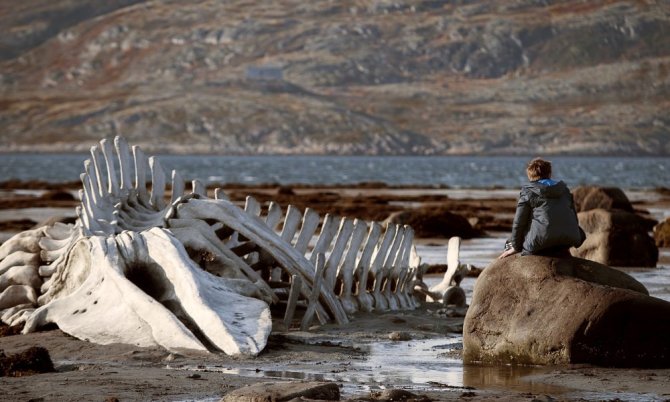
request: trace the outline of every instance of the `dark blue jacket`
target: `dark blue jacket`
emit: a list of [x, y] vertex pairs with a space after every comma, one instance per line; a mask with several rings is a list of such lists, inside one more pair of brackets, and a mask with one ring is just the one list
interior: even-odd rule
[[514, 248], [524, 254], [536, 254], [544, 250], [574, 247], [578, 247], [583, 243], [585, 236], [579, 226], [572, 195], [564, 181], [556, 182], [552, 180], [541, 180], [522, 186], [513, 223], [511, 241]]

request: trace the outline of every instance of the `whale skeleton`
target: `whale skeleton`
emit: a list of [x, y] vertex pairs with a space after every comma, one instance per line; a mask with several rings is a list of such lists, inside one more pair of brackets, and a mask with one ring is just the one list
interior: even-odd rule
[[412, 227], [317, 214], [309, 208], [302, 211], [290, 204], [285, 210], [273, 201], [266, 208], [250, 196], [243, 207], [231, 202], [221, 189], [215, 189], [211, 199], [201, 181], [193, 180], [189, 191], [178, 171], [172, 171], [170, 186], [157, 158], [145, 156], [138, 146], [129, 147], [124, 138], [116, 137], [113, 142], [104, 139], [91, 148], [90, 157], [84, 163], [75, 224], [56, 223], [17, 234], [0, 246], [0, 320], [9, 325], [22, 325], [25, 334], [52, 322], [71, 336], [101, 344], [120, 342], [142, 346], [160, 346], [171, 351], [196, 350], [255, 355], [264, 348], [273, 325], [270, 306], [275, 313], [276, 326], [309, 329], [315, 318], [321, 325], [331, 321], [346, 324], [355, 312], [413, 309], [419, 306], [413, 292], [420, 260], [414, 248]]

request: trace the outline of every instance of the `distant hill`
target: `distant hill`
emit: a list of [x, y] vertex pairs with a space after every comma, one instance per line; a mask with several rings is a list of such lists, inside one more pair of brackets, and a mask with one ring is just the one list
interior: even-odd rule
[[151, 152], [244, 154], [611, 154], [670, 155], [670, 3], [663, 1], [548, 1], [537, 0], [493, 1], [482, 0], [222, 1], [205, 0], [192, 2], [124, 0], [26, 0], [0, 4], [0, 151], [60, 151], [85, 150], [101, 138], [120, 134]]

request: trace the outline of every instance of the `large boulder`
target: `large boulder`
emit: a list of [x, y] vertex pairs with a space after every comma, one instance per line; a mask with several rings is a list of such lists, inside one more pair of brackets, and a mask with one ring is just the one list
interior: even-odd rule
[[647, 295], [645, 287], [625, 273], [594, 262], [576, 258], [557, 258], [518, 255], [497, 260], [485, 269], [476, 282], [472, 301], [465, 319], [463, 337], [465, 363], [561, 364], [586, 363], [609, 366], [634, 367], [670, 367], [670, 303]]
[[630, 212], [619, 210], [596, 209], [578, 213], [579, 224], [587, 235], [586, 239], [580, 247], [571, 251], [574, 256], [587, 259], [611, 266], [655, 267], [658, 260], [658, 249], [653, 240], [648, 233], [648, 224], [647, 219]]
[[572, 192], [577, 212], [585, 211], [602, 208], [607, 210], [616, 209], [633, 212], [633, 208], [628, 198], [620, 188], [614, 187], [584, 186], [580, 186], [573, 189]]
[[439, 208], [418, 208], [396, 212], [390, 215], [385, 222], [389, 222], [394, 224], [409, 225], [413, 228], [416, 237], [423, 238], [449, 238], [457, 236], [465, 239], [469, 239], [481, 235], [480, 231], [473, 228], [469, 221], [464, 217]]
[[654, 226], [653, 231], [655, 243], [657, 247], [670, 247], [670, 218], [666, 218], [665, 220], [661, 222]]

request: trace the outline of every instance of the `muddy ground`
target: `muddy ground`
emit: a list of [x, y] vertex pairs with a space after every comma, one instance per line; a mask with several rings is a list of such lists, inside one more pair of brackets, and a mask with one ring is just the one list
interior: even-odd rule
[[[429, 307], [410, 312], [357, 316], [346, 326], [327, 325], [305, 332], [273, 333], [266, 348], [258, 357], [238, 358], [214, 354], [182, 354], [118, 344], [101, 346], [78, 340], [57, 330], [0, 338], [0, 348], [11, 354], [37, 344], [48, 349], [58, 372], [16, 378], [0, 377], [1, 399], [17, 401], [40, 400], [48, 401], [143, 400], [179, 401], [190, 400], [218, 400], [230, 391], [249, 384], [266, 382], [313, 380], [332, 381], [339, 385], [343, 399], [362, 399], [381, 389], [406, 389], [418, 396], [425, 396], [433, 400], [508, 401], [599, 400], [670, 400], [670, 370], [608, 369], [581, 365], [543, 368], [511, 367], [498, 368], [467, 366], [445, 374], [443, 380], [411, 385], [406, 380], [380, 377], [375, 382], [360, 383], [356, 377], [368, 376], [370, 371], [384, 372], [384, 367], [364, 364], [369, 355], [363, 344], [397, 343], [409, 348], [425, 339], [442, 339], [446, 342], [457, 335], [450, 331], [462, 323], [462, 318], [436, 317]], [[435, 359], [460, 360], [459, 343], [451, 343], [455, 348], [435, 348]], [[405, 341], [390, 341], [400, 333]], [[415, 365], [407, 370], [417, 370]]]
[[[428, 304], [414, 311], [382, 314], [359, 314], [346, 326], [326, 325], [305, 331], [273, 332], [265, 349], [258, 357], [232, 357], [216, 354], [171, 353], [166, 350], [139, 348], [128, 345], [96, 345], [76, 339], [56, 329], [25, 335], [0, 336], [0, 349], [8, 355], [35, 346], [46, 347], [56, 367], [56, 372], [23, 377], [0, 377], [0, 401], [116, 400], [215, 401], [230, 391], [251, 383], [308, 380], [334, 381], [340, 386], [343, 400], [367, 398], [376, 391], [387, 388], [405, 389], [433, 400], [510, 401], [595, 400], [670, 400], [670, 370], [611, 369], [586, 366], [547, 367], [541, 368], [463, 366], [461, 356], [462, 317], [448, 317], [435, 305]], [[372, 220], [383, 220], [393, 212], [413, 208], [447, 210], [462, 215], [477, 227], [485, 237], [491, 231], [509, 231], [516, 202], [517, 190], [460, 190], [444, 188], [397, 188], [373, 184], [359, 186], [320, 188], [305, 186], [280, 187], [272, 186], [226, 186], [225, 191], [234, 201], [242, 203], [248, 194], [262, 201], [273, 200], [284, 206], [310, 207], [318, 211]], [[0, 231], [6, 237], [43, 221], [43, 216], [51, 211], [63, 214], [65, 219], [73, 219], [66, 212], [78, 204], [73, 196], [78, 184], [42, 185], [34, 183], [0, 184]], [[661, 191], [636, 194], [631, 197], [636, 208], [658, 215], [670, 210], [670, 194]], [[410, 354], [426, 344], [429, 356], [417, 354], [415, 361], [383, 351], [406, 351]], [[443, 239], [421, 239], [435, 243], [447, 242]]]

